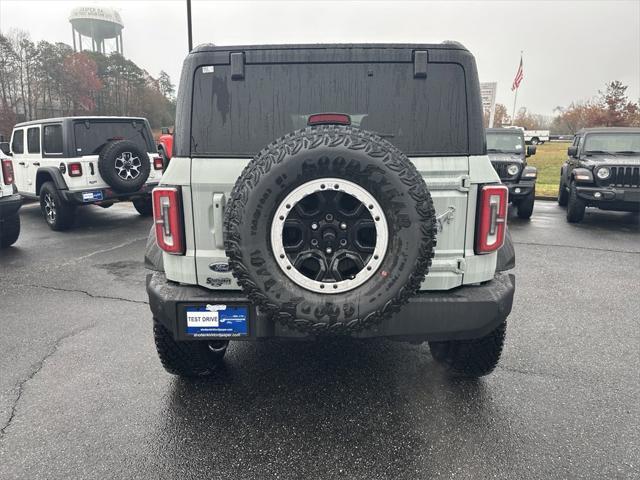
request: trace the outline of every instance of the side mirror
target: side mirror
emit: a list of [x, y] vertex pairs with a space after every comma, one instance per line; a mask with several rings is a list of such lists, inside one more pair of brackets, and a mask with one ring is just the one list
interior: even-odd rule
[[527, 146], [526, 155], [526, 157], [529, 157], [536, 154], [537, 147], [534, 145], [529, 145], [531, 146]]
[[161, 129], [161, 134], [166, 135], [170, 135], [170, 129], [168, 127], [164, 127], [162, 128]]
[[3, 153], [7, 155], [11, 155], [9, 143], [7, 142], [0, 142], [0, 149]]
[[576, 157], [578, 153], [578, 149], [577, 146], [570, 146], [567, 151], [569, 156], [572, 157]]

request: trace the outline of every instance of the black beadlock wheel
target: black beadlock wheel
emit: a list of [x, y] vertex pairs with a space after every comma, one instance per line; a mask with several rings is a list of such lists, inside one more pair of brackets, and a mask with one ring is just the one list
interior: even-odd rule
[[435, 360], [443, 365], [454, 375], [472, 378], [477, 378], [489, 374], [494, 370], [498, 363], [503, 349], [506, 331], [506, 322], [504, 322], [487, 335], [478, 339], [435, 342], [429, 342], [431, 353]]
[[187, 377], [199, 377], [211, 375], [222, 362], [228, 345], [228, 341], [175, 341], [169, 331], [154, 318], [153, 332], [156, 348], [160, 361], [167, 372], [175, 375]]
[[116, 140], [107, 143], [102, 149], [99, 155], [98, 164], [98, 169], [102, 179], [116, 191], [123, 193], [131, 193], [140, 190], [147, 180], [150, 174], [151, 168], [149, 158], [146, 152], [142, 151], [135, 142], [127, 140]]
[[434, 206], [424, 180], [407, 157], [387, 141], [371, 133], [347, 126], [322, 126], [296, 131], [270, 144], [249, 163], [234, 186], [225, 214], [225, 247], [234, 276], [252, 302], [271, 318], [292, 329], [315, 334], [347, 334], [370, 327], [388, 318], [418, 290], [430, 266], [435, 244], [436, 226]]
[[6, 248], [14, 244], [17, 240], [20, 234], [20, 218], [18, 212], [0, 221], [0, 248]]

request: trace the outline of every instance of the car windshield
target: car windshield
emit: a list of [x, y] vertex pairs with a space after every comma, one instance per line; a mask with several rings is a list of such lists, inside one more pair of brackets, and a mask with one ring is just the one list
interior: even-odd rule
[[520, 134], [495, 132], [487, 132], [487, 151], [490, 152], [517, 153], [521, 153], [523, 150], [523, 136]]
[[292, 131], [306, 126], [309, 115], [316, 113], [342, 113], [350, 115], [351, 125], [375, 132], [394, 144], [408, 154], [463, 154], [468, 151], [468, 137], [465, 80], [464, 71], [456, 64], [441, 63], [433, 64], [426, 78], [415, 78], [413, 63], [347, 63], [343, 64], [302, 63], [298, 64], [246, 64], [244, 78], [240, 81], [232, 80], [229, 65], [219, 65], [199, 68], [195, 74], [192, 110], [192, 153], [199, 156], [216, 155], [252, 156], [275, 139]]
[[77, 155], [93, 155], [98, 154], [105, 144], [112, 140], [129, 140], [134, 142], [142, 150], [148, 152], [155, 152], [155, 148], [152, 136], [145, 122], [141, 120], [88, 120], [76, 121], [74, 124], [75, 146]]
[[584, 150], [586, 154], [593, 153], [631, 154], [640, 154], [640, 133], [592, 133], [586, 135]]

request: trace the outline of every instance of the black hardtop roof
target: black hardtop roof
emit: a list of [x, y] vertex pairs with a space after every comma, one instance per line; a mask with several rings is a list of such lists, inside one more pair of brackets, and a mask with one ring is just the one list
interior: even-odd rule
[[75, 120], [137, 120], [146, 122], [148, 120], [143, 117], [112, 116], [71, 116], [69, 117], [62, 117], [48, 118], [29, 121], [16, 124], [13, 128], [19, 128], [25, 126], [33, 125], [37, 125], [45, 123], [60, 123], [64, 121]]
[[522, 135], [523, 133], [524, 132], [520, 129], [514, 128], [487, 128], [484, 130], [488, 133], [504, 133], [518, 135]]
[[590, 128], [584, 128], [577, 132], [576, 135], [582, 134], [595, 133], [640, 133], [640, 127], [594, 127]]
[[218, 45], [210, 43], [196, 46], [189, 54], [195, 54], [203, 52], [228, 51], [249, 50], [289, 50], [322, 49], [401, 49], [405, 50], [428, 49], [455, 50], [469, 51], [461, 43], [454, 41], [445, 41], [441, 43], [430, 43], [426, 44], [418, 43], [415, 44], [411, 43], [406, 44], [396, 43], [364, 43], [342, 44], [326, 44], [322, 43], [312, 44], [275, 44], [253, 45], [234, 45], [230, 46]]

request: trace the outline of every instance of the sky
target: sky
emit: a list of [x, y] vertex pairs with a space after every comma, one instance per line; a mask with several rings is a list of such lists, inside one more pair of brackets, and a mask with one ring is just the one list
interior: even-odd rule
[[[640, 0], [525, 1], [513, 0], [491, 1], [301, 1], [232, 1], [192, 0], [194, 46], [200, 43], [214, 43], [218, 45], [375, 42], [386, 43], [429, 43], [453, 40], [461, 42], [475, 55], [481, 82], [498, 82], [497, 101], [506, 105], [511, 114], [514, 98], [511, 86], [523, 51], [524, 78], [518, 93], [517, 108], [527, 107], [530, 112], [551, 115], [556, 107], [591, 98], [609, 81], [620, 80], [629, 86], [628, 95], [636, 102], [640, 97]], [[5, 34], [14, 28], [26, 29], [34, 40], [73, 43], [68, 13], [76, 6], [99, 6], [117, 8], [123, 20], [124, 54], [155, 77], [162, 69], [169, 73], [174, 83], [178, 83], [182, 61], [187, 53], [186, 0], [71, 1], [39, 0], [0, 0], [0, 31]]]

